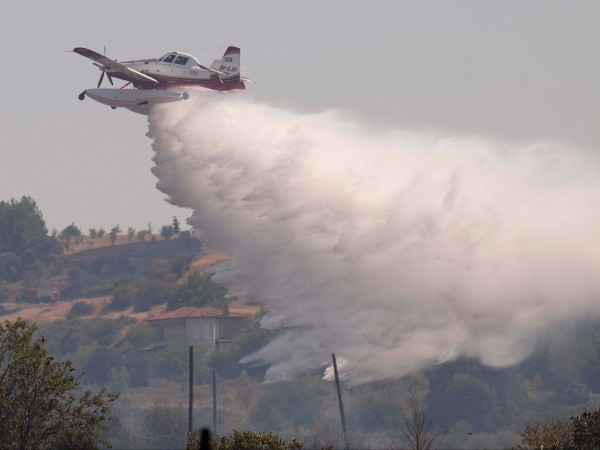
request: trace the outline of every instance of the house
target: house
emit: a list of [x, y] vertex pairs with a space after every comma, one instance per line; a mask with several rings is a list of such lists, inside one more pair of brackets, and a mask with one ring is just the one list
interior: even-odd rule
[[228, 305], [224, 305], [222, 309], [211, 307], [200, 307], [186, 306], [146, 319], [150, 324], [162, 327], [163, 343], [183, 342], [196, 343], [212, 349], [226, 348], [245, 323], [246, 317], [240, 314], [230, 312]]

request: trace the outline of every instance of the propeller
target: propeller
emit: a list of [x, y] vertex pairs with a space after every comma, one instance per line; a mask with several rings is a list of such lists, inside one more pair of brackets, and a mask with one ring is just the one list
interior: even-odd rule
[[[111, 85], [115, 85], [114, 84], [111, 77], [108, 73], [106, 73], [107, 67], [96, 64], [101, 70], [102, 72], [97, 86], [98, 88], [100, 87], [104, 77], [106, 75]], [[103, 51], [105, 57], [106, 55], [106, 46], [104, 46], [104, 53]]]
[[114, 84], [110, 75], [106, 73], [106, 68], [101, 68], [102, 72], [97, 86], [99, 88], [102, 82], [105, 75], [105, 73], [111, 85], [115, 85]]

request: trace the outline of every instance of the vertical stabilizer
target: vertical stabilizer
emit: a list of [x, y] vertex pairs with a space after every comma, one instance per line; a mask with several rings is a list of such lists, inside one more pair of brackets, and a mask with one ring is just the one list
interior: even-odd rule
[[224, 73], [225, 74], [220, 77], [223, 82], [238, 81], [240, 80], [240, 49], [237, 47], [229, 46], [225, 52], [221, 60], [216, 60], [211, 64], [210, 68], [216, 71]]

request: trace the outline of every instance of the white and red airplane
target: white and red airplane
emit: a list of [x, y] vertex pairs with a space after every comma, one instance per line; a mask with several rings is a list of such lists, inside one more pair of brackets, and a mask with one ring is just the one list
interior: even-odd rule
[[[202, 66], [195, 57], [187, 53], [171, 51], [160, 58], [143, 59], [124, 62], [118, 62], [89, 49], [78, 47], [73, 49], [74, 52], [92, 60], [102, 72], [97, 88], [84, 90], [79, 96], [79, 100], [84, 100], [86, 96], [113, 108], [122, 107], [143, 114], [147, 114], [151, 105], [183, 100], [188, 98], [187, 92], [181, 89], [186, 86], [199, 86], [218, 91], [227, 91], [237, 89], [245, 89], [244, 81], [251, 81], [241, 76], [240, 63], [240, 51], [239, 47], [229, 46], [220, 60], [216, 60], [208, 67]], [[125, 80], [126, 84], [120, 88], [99, 88], [105, 75], [112, 86], [114, 78]], [[134, 89], [123, 89], [131, 84]]]

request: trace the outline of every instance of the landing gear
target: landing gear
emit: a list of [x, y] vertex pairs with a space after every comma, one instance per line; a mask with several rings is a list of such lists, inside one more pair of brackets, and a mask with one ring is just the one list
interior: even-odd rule
[[83, 101], [85, 98], [86, 91], [83, 91], [83, 92], [79, 94], [78, 99], [79, 97], [79, 100]]
[[113, 110], [117, 108], [116, 106], [111, 106], [111, 110], [112, 108]]

